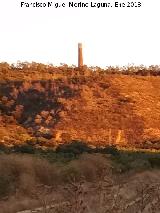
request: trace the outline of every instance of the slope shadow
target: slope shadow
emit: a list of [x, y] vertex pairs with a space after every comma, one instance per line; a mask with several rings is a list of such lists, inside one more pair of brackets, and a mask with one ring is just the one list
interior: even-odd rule
[[0, 106], [1, 116], [3, 117], [2, 121], [6, 123], [17, 123], [30, 130], [35, 137], [37, 132], [41, 127], [48, 128], [53, 128], [60, 119], [60, 113], [63, 109], [63, 105], [60, 100], [66, 99], [70, 99], [78, 95], [78, 90], [74, 88], [74, 83], [70, 82], [65, 82], [62, 80], [58, 79], [56, 80], [48, 80], [26, 81], [13, 81], [6, 83], [0, 83]]

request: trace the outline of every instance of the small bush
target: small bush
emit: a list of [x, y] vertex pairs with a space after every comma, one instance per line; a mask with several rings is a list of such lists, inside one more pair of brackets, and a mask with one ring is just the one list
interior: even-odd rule
[[54, 185], [58, 183], [59, 181], [59, 171], [57, 167], [53, 164], [50, 164], [47, 160], [43, 159], [36, 158], [29, 155], [11, 154], [7, 155], [5, 154], [1, 154], [0, 157], [0, 196], [3, 196], [8, 195], [16, 190], [17, 190], [23, 195], [32, 195], [32, 192], [35, 188], [37, 184], [50, 185]]
[[38, 143], [38, 139], [37, 138], [33, 138], [31, 139], [30, 139], [26, 141], [26, 145], [34, 146], [35, 145]]
[[34, 146], [27, 144], [23, 144], [25, 145], [14, 146], [13, 151], [16, 152], [21, 153], [34, 154], [35, 153], [35, 149]]
[[8, 150], [6, 146], [2, 144], [0, 144], [0, 153], [6, 153]]
[[87, 144], [81, 141], [77, 141], [75, 140], [68, 144], [64, 144], [60, 145], [56, 148], [56, 152], [59, 153], [59, 152], [66, 153], [74, 153], [72, 154], [77, 155], [81, 154], [85, 152], [90, 152], [91, 150], [87, 145]]
[[159, 168], [160, 166], [160, 158], [149, 158], [148, 160], [151, 165], [151, 167], [154, 167], [152, 168], [157, 167]]
[[101, 149], [97, 149], [97, 151], [98, 153], [109, 154], [116, 156], [120, 155], [119, 154], [119, 152], [117, 148], [115, 147], [117, 146], [112, 146], [114, 145], [110, 146], [106, 146], [106, 147]]
[[[154, 154], [139, 152], [128, 152], [120, 151], [118, 156], [115, 156], [111, 159], [113, 159], [114, 165], [115, 170], [123, 172], [125, 172], [129, 170], [134, 170], [138, 171], [147, 169], [151, 168], [151, 166], [155, 165], [154, 162], [154, 158], [156, 163], [157, 162], [158, 164], [158, 160], [156, 159], [159, 159], [159, 163], [160, 163], [160, 158], [157, 156], [159, 155]], [[153, 163], [152, 161], [153, 158]]]
[[103, 174], [103, 172], [107, 172], [106, 173], [111, 169], [111, 165], [107, 159], [103, 156], [100, 154], [91, 154], [93, 155], [86, 153], [80, 155], [78, 159], [71, 161], [67, 166], [66, 165], [62, 171], [62, 174], [60, 175], [63, 179], [63, 182], [65, 179], [66, 183], [69, 179], [73, 178], [77, 181], [81, 180], [81, 178], [83, 178], [88, 181], [94, 181], [99, 179]]

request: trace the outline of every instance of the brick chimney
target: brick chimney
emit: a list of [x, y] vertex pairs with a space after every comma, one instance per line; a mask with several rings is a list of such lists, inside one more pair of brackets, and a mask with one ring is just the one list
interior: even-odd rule
[[82, 43], [78, 43], [78, 66], [79, 68], [83, 66], [83, 58], [82, 47]]

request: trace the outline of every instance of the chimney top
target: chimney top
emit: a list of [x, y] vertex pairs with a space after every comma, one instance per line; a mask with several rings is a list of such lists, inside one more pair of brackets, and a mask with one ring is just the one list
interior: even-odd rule
[[82, 43], [78, 43], [78, 47], [81, 48], [82, 48]]

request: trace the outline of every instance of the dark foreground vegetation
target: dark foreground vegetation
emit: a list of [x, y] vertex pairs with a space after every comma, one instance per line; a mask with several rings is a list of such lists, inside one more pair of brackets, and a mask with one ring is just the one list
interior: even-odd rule
[[[30, 143], [30, 140], [28, 143], [21, 145], [17, 145], [9, 147], [6, 146], [1, 144], [0, 147], [0, 154], [8, 154], [6, 155], [16, 154], [20, 155], [21, 154], [27, 154], [34, 157], [43, 158], [52, 163], [58, 162], [63, 163], [67, 163], [73, 160], [77, 159], [84, 153], [90, 154], [92, 157], [92, 154], [100, 154], [108, 156], [112, 159], [114, 163], [121, 165], [121, 166], [125, 168], [120, 171], [125, 171], [133, 168], [135, 169], [141, 167], [145, 169], [146, 168], [160, 167], [160, 153], [158, 152], [151, 152], [145, 150], [143, 151], [135, 151], [119, 150], [116, 146], [112, 145], [110, 146], [108, 145], [104, 147], [92, 147], [84, 143], [86, 142], [73, 140], [69, 143], [59, 145], [55, 148], [40, 147], [36, 148], [36, 146]], [[134, 163], [135, 163], [138, 162], [137, 165], [136, 164], [134, 168]]]
[[[123, 212], [133, 212], [133, 207], [139, 209], [134, 212], [138, 212], [140, 208], [144, 210], [148, 204], [147, 201], [148, 197], [143, 197], [142, 192], [148, 196], [148, 192], [152, 192], [152, 198], [155, 198], [160, 183], [157, 182], [157, 175], [159, 178], [160, 158], [160, 153], [130, 152], [117, 150], [115, 146], [109, 146], [101, 148], [90, 148], [85, 143], [78, 141], [74, 141], [70, 144], [62, 145], [58, 146], [55, 150], [51, 149], [37, 149], [32, 145], [28, 144], [21, 146], [17, 146], [9, 148], [2, 146], [0, 148], [0, 207], [2, 213], [13, 213], [22, 210], [34, 208], [41, 206], [44, 210], [40, 212], [46, 212], [49, 205], [59, 203], [61, 205], [47, 212], [69, 212], [75, 213], [80, 212], [84, 213]], [[139, 195], [141, 200], [130, 207], [125, 207], [129, 201], [123, 200], [122, 196], [127, 185], [126, 184], [133, 185], [132, 180], [136, 181], [133, 191]], [[150, 172], [148, 178], [150, 179], [145, 178], [146, 171]], [[119, 197], [113, 199], [113, 194]], [[140, 174], [138, 181], [136, 174]], [[152, 179], [152, 183], [145, 182]], [[157, 185], [152, 186], [154, 181]], [[67, 201], [68, 205], [63, 206]], [[133, 197], [132, 201], [137, 198]]]

